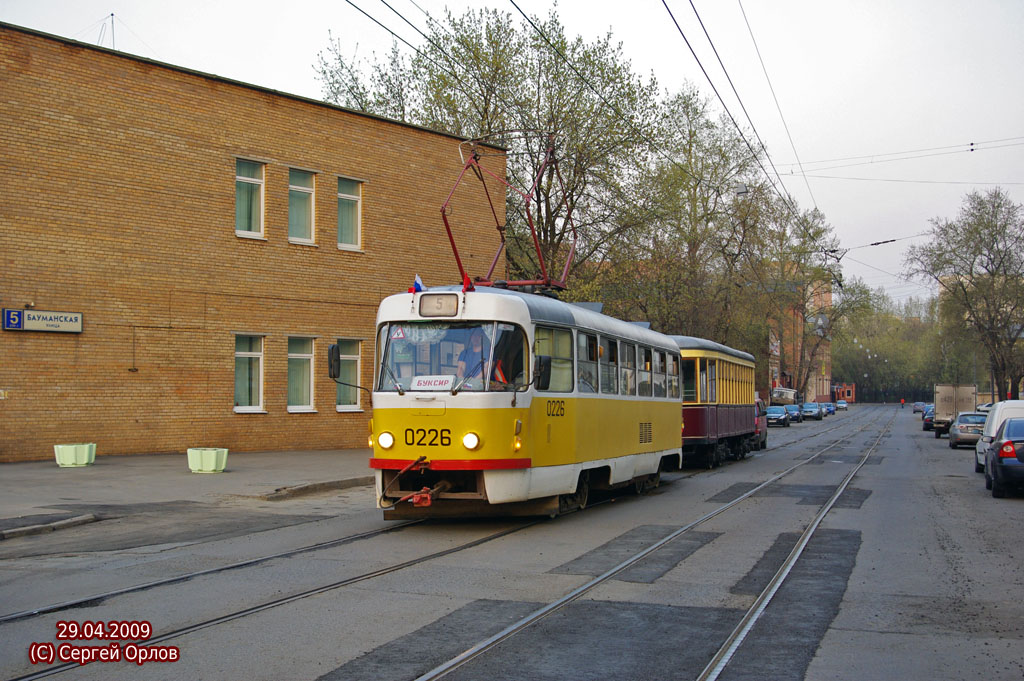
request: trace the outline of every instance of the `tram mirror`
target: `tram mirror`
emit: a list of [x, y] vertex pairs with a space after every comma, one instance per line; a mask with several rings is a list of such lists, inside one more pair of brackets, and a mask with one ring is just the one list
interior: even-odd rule
[[545, 355], [537, 355], [535, 366], [535, 383], [537, 389], [543, 391], [548, 390], [550, 382], [551, 372], [551, 356]]
[[327, 362], [329, 378], [333, 379], [337, 379], [340, 377], [341, 369], [340, 350], [338, 344], [331, 344], [328, 348], [327, 355], [328, 353]]

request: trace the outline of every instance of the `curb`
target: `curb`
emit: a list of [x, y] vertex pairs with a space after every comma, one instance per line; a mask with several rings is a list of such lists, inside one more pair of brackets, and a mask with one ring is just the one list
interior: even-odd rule
[[371, 475], [341, 480], [309, 483], [288, 487], [279, 488], [273, 492], [257, 496], [260, 500], [271, 501], [279, 501], [329, 491], [339, 490], [373, 484], [376, 476]]
[[0, 540], [4, 540], [24, 536], [41, 534], [58, 530], [99, 521], [99, 518], [93, 514], [86, 514], [46, 524], [32, 525], [0, 531]]

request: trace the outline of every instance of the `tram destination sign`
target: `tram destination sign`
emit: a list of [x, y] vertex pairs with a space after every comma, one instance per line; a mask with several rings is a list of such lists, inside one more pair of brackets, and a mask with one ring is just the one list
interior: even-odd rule
[[5, 309], [3, 311], [3, 330], [8, 331], [33, 331], [75, 333], [81, 333], [83, 326], [83, 313], [79, 312], [51, 311], [28, 309]]

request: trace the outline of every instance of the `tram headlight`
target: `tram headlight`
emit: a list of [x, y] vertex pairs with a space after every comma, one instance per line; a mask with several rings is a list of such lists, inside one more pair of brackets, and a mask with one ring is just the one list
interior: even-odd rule
[[513, 445], [514, 451], [520, 451], [523, 445], [522, 440], [519, 436], [515, 436]]
[[478, 435], [472, 431], [464, 435], [462, 442], [465, 447], [470, 450], [476, 450], [480, 445], [480, 439]]
[[394, 444], [395, 440], [393, 435], [389, 432], [381, 432], [377, 438], [377, 442], [380, 447], [384, 449], [390, 449]]

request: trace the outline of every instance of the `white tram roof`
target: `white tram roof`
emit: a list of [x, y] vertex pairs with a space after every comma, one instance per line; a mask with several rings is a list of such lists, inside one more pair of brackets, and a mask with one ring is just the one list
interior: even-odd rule
[[702, 350], [722, 353], [727, 355], [753, 363], [756, 359], [751, 354], [705, 339], [687, 336], [674, 335], [670, 337], [678, 346], [680, 350]]
[[[465, 295], [494, 295], [503, 296], [520, 301], [525, 307], [532, 322], [577, 327], [646, 344], [675, 352], [677, 346], [672, 337], [656, 332], [633, 323], [623, 321], [583, 307], [545, 296], [513, 290], [479, 286]], [[437, 286], [424, 289], [423, 293], [451, 292], [462, 293], [462, 285]]]

